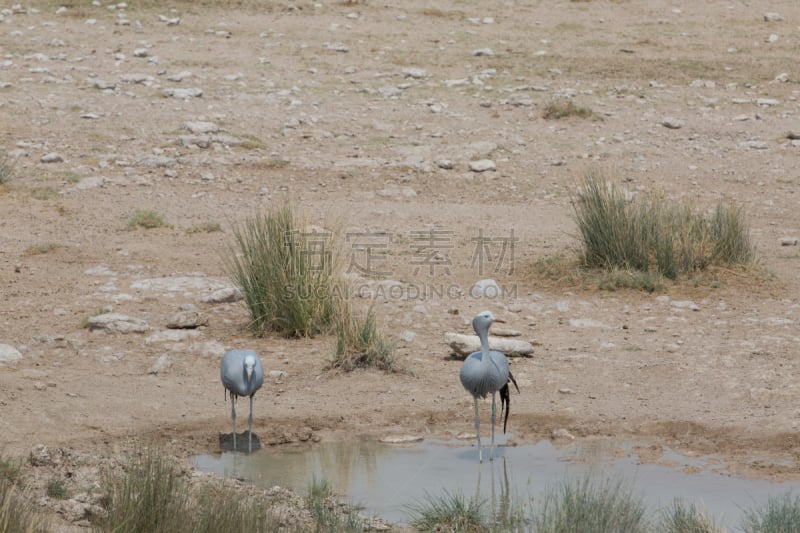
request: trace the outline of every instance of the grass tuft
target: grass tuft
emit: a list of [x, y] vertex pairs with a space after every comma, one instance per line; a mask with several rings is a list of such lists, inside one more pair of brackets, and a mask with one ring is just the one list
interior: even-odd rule
[[643, 196], [633, 196], [615, 184], [604, 180], [602, 176], [590, 171], [585, 177], [577, 199], [573, 201], [574, 217], [579, 231], [581, 246], [581, 261], [584, 267], [649, 272], [672, 279], [706, 269], [710, 266], [749, 266], [754, 262], [755, 251], [750, 239], [748, 226], [743, 210], [727, 200], [719, 200], [712, 217], [706, 217], [691, 203], [684, 201], [669, 201], [660, 193]]
[[659, 518], [657, 530], [660, 533], [723, 533], [724, 529], [716, 523], [713, 517], [709, 516], [703, 508], [698, 506], [693, 503], [686, 503], [680, 499], [676, 499], [670, 506], [661, 510], [659, 514]]
[[308, 489], [305, 502], [313, 518], [316, 532], [359, 533], [366, 530], [365, 520], [360, 517], [356, 507], [348, 504], [340, 504], [326, 479], [318, 481], [315, 477]]
[[123, 466], [124, 471], [123, 475], [115, 475], [109, 472], [105, 478], [107, 515], [101, 522], [99, 531], [153, 532], [185, 531], [186, 519], [189, 515], [190, 504], [188, 482], [181, 476], [177, 467], [158, 451], [152, 448], [134, 451]]
[[288, 203], [282, 207], [247, 219], [242, 226], [233, 228], [235, 243], [231, 248], [227, 269], [232, 281], [240, 288], [251, 316], [250, 329], [258, 337], [272, 330], [288, 337], [312, 336], [330, 329], [334, 316], [334, 305], [341, 269], [333, 242], [333, 235], [327, 232], [305, 231], [294, 210]]
[[770, 497], [765, 505], [757, 508], [745, 511], [745, 515], [741, 528], [746, 533], [796, 533], [800, 528], [800, 496], [796, 496], [789, 492], [780, 496]]
[[420, 531], [451, 531], [455, 532], [488, 531], [488, 520], [484, 511], [485, 501], [475, 497], [468, 499], [461, 493], [452, 493], [446, 490], [439, 496], [426, 495], [425, 501], [408, 506], [411, 516], [410, 525]]
[[393, 344], [386, 339], [378, 329], [376, 316], [373, 309], [369, 309], [363, 318], [354, 314], [347, 304], [347, 300], [340, 299], [338, 303], [341, 308], [337, 313], [335, 321], [335, 327], [337, 339], [335, 354], [329, 365], [333, 368], [339, 368], [346, 371], [350, 371], [356, 368], [374, 367], [391, 372], [396, 370], [395, 348]]
[[42, 533], [50, 530], [49, 525], [45, 517], [38, 512], [34, 503], [33, 499], [22, 494], [18, 486], [20, 475], [20, 461], [0, 455], [0, 533]]
[[534, 531], [553, 532], [575, 531], [644, 533], [649, 531], [645, 516], [646, 510], [644, 503], [639, 497], [634, 496], [632, 490], [621, 481], [603, 480], [595, 481], [587, 477], [581, 480], [566, 480], [559, 487], [547, 489], [538, 507], [538, 511], [532, 516]]
[[23, 254], [27, 256], [40, 255], [46, 254], [57, 250], [65, 247], [65, 245], [59, 243], [49, 242], [32, 245], [26, 248]]
[[215, 222], [206, 222], [193, 225], [186, 230], [186, 234], [207, 233], [219, 232], [223, 229], [220, 224]]
[[0, 156], [0, 186], [10, 181], [15, 175], [15, 168], [13, 164], [8, 157], [3, 155], [4, 156]]
[[591, 118], [595, 116], [593, 112], [590, 108], [579, 106], [571, 99], [567, 98], [558, 98], [550, 101], [545, 105], [542, 116], [546, 120], [556, 120], [570, 117]]
[[165, 227], [171, 227], [160, 214], [155, 211], [148, 209], [140, 209], [135, 212], [128, 218], [127, 225], [127, 230], [134, 230], [140, 227], [146, 229], [151, 229]]
[[64, 480], [60, 479], [53, 479], [47, 483], [46, 492], [47, 496], [54, 499], [63, 500], [69, 498], [69, 493], [68, 489]]

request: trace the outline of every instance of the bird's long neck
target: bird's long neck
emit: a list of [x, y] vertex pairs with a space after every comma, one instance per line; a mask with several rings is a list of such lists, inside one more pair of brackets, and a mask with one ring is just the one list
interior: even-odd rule
[[488, 333], [488, 329], [482, 328], [476, 331], [480, 340], [481, 349], [482, 355], [482, 364], [488, 364], [490, 348], [489, 349]]

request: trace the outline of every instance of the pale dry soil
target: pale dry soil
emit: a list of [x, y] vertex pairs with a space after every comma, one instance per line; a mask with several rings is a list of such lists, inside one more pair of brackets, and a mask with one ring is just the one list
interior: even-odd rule
[[[5, 14], [0, 25], [0, 144], [14, 173], [0, 189], [0, 342], [20, 348], [22, 360], [0, 366], [0, 442], [5, 456], [25, 456], [34, 443], [100, 457], [124, 450], [132, 437], [161, 444], [181, 457], [218, 451], [218, 433], [229, 431], [229, 411], [218, 376], [222, 350], [233, 347], [257, 350], [267, 369], [287, 372], [280, 384], [268, 380], [255, 397], [255, 431], [268, 446], [340, 438], [413, 434], [444, 437], [472, 432], [472, 400], [458, 383], [458, 363], [442, 340], [446, 331], [469, 332], [468, 318], [487, 307], [537, 346], [533, 357], [511, 361], [521, 392], [512, 396], [511, 442], [533, 443], [562, 428], [578, 438], [640, 442], [643, 460], [659, 461], [662, 446], [692, 455], [716, 454], [732, 473], [777, 480], [800, 478], [798, 348], [800, 279], [797, 246], [781, 246], [780, 238], [800, 235], [798, 153], [786, 133], [800, 131], [796, 55], [800, 40], [800, 5], [793, 1], [549, 1], [337, 2], [287, 3], [180, 2], [114, 9], [73, 2], [59, 15], [57, 2], [31, 2]], [[356, 268], [367, 259], [358, 239], [376, 238], [372, 267], [427, 294], [374, 299], [382, 330], [397, 342], [398, 373], [326, 371], [335, 340], [328, 336], [297, 340], [249, 335], [243, 303], [203, 304], [209, 286], [137, 290], [136, 281], [185, 277], [228, 286], [225, 267], [234, 225], [289, 198], [317, 227], [342, 227], [352, 238], [342, 244], [356, 287], [371, 281]], [[724, 195], [745, 207], [763, 268], [757, 274], [722, 270], [666, 286], [664, 292], [612, 291], [532, 275], [536, 261], [575, 253], [574, 189], [587, 169], [599, 169], [632, 191], [659, 190], [707, 209]], [[175, 344], [144, 342], [185, 302], [197, 305], [210, 321], [198, 339]], [[150, 323], [149, 333], [113, 334], [85, 329], [81, 322], [104, 306]], [[175, 141], [188, 121], [210, 121], [245, 143], [182, 146]], [[557, 96], [570, 96], [595, 116], [545, 121], [543, 108]], [[127, 230], [127, 218], [139, 208], [162, 213], [170, 228]], [[475, 280], [494, 277], [506, 291], [499, 298], [472, 298], [467, 293]], [[202, 97], [181, 99], [162, 95], [170, 87], [199, 87]], [[172, 353], [173, 367], [154, 376], [146, 371], [162, 353]], [[468, 162], [486, 158], [496, 162], [497, 171], [471, 172]], [[156, 155], [175, 159], [171, 167], [148, 167], [141, 158]], [[473, 261], [480, 231], [490, 239], [481, 261]], [[191, 232], [190, 228], [217, 222], [223, 231]], [[433, 239], [423, 249], [414, 238], [432, 230]], [[64, 161], [42, 164], [40, 157], [55, 151]], [[679, 130], [662, 126], [665, 116], [682, 122]], [[184, 70], [193, 74], [179, 83], [167, 78]], [[128, 74], [144, 74], [141, 84], [122, 81]], [[765, 12], [779, 12], [784, 20], [767, 23]], [[354, 298], [356, 308], [367, 308], [370, 298]], [[158, 17], [181, 17], [177, 26]]]

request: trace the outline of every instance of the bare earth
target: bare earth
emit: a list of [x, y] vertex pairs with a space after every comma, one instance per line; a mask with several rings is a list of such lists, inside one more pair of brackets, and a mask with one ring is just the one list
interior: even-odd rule
[[[229, 411], [219, 379], [219, 359], [227, 347], [259, 351], [266, 369], [288, 373], [278, 384], [269, 379], [256, 398], [255, 432], [270, 445], [367, 435], [447, 436], [473, 432], [471, 399], [458, 382], [459, 362], [442, 339], [447, 331], [470, 333], [468, 319], [488, 308], [537, 346], [533, 356], [511, 361], [522, 394], [512, 396], [511, 432], [515, 443], [533, 443], [563, 428], [577, 438], [640, 442], [644, 461], [659, 461], [663, 445], [687, 454], [717, 453], [733, 473], [770, 479], [800, 479], [798, 340], [800, 281], [798, 245], [781, 246], [782, 237], [800, 237], [800, 147], [786, 133], [799, 133], [797, 51], [800, 47], [800, 5], [795, 1], [471, 1], [342, 2], [322, 0], [219, 7], [222, 1], [117, 9], [80, 2], [57, 14], [58, 3], [5, 4], [0, 26], [0, 145], [15, 173], [0, 189], [0, 342], [19, 349], [22, 359], [0, 365], [0, 447], [4, 455], [25, 456], [35, 443], [97, 457], [123, 449], [133, 436], [161, 442], [182, 457], [219, 450], [218, 433], [229, 431]], [[357, 306], [367, 308], [374, 294], [382, 329], [395, 340], [402, 373], [326, 371], [335, 339], [253, 338], [244, 328], [249, 318], [243, 303], [204, 303], [203, 297], [229, 284], [224, 265], [234, 225], [289, 198], [318, 226], [344, 224]], [[661, 190], [707, 209], [724, 195], [745, 206], [766, 276], [717, 271], [668, 287], [661, 293], [605, 290], [532, 276], [536, 260], [572, 254], [576, 244], [571, 199], [582, 175], [597, 168], [633, 191]], [[197, 336], [170, 343], [151, 338], [183, 304], [193, 304], [209, 319]], [[103, 307], [148, 322], [145, 333], [92, 332], [81, 323]], [[592, 110], [595, 118], [543, 119], [545, 105], [562, 96]], [[170, 228], [128, 230], [128, 217], [141, 208], [162, 213]], [[497, 298], [471, 297], [473, 282], [494, 277], [504, 292]], [[369, 259], [369, 268], [403, 284], [401, 294], [358, 274]], [[218, 125], [217, 133], [189, 132], [183, 124], [204, 121]], [[200, 97], [165, 96], [173, 88], [202, 88]], [[469, 162], [492, 159], [497, 170], [472, 172]], [[154, 375], [147, 371], [166, 352], [173, 364]], [[193, 231], [216, 222], [223, 231]], [[783, 20], [765, 21], [767, 12], [778, 12]], [[416, 239], [427, 232], [431, 239], [423, 248]], [[53, 152], [64, 161], [41, 162]]]

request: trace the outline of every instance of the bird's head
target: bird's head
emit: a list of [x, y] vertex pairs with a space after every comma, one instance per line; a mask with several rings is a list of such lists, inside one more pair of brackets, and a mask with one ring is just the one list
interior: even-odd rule
[[256, 361], [255, 357], [252, 355], [247, 355], [244, 360], [244, 367], [247, 379], [247, 383], [249, 387]]
[[495, 317], [491, 311], [482, 311], [475, 316], [472, 322], [473, 328], [477, 331], [481, 329], [488, 330], [492, 323], [497, 322], [501, 323], [505, 323], [505, 321], [501, 319]]

